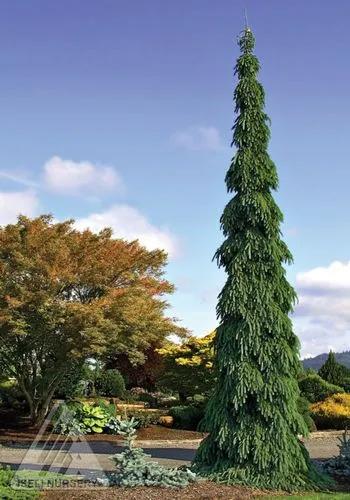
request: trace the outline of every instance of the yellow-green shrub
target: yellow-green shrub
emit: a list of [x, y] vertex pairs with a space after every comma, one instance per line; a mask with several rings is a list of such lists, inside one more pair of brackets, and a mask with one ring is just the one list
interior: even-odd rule
[[317, 429], [343, 429], [350, 426], [350, 394], [342, 393], [336, 394], [329, 397], [324, 401], [310, 405], [311, 415], [316, 425]]

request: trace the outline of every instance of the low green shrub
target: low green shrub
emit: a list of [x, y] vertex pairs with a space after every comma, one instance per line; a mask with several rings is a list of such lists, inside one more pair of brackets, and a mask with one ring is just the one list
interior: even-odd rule
[[339, 386], [334, 385], [322, 379], [318, 374], [314, 373], [307, 374], [299, 380], [299, 387], [301, 392], [301, 396], [307, 399], [311, 403], [316, 403], [320, 401], [323, 401], [331, 395], [344, 392], [344, 389]]
[[36, 490], [24, 490], [14, 489], [10, 486], [15, 475], [15, 471], [8, 468], [4, 468], [0, 466], [0, 496], [1, 500], [32, 500], [37, 499], [39, 495]]
[[138, 401], [148, 403], [150, 408], [170, 408], [175, 405], [178, 401], [178, 397], [170, 393], [166, 393], [159, 391], [154, 392], [150, 392], [143, 388], [139, 387], [133, 387], [129, 392], [130, 398], [134, 401]]
[[141, 402], [147, 403], [147, 405], [151, 408], [158, 408], [158, 399], [154, 394], [146, 392], [139, 394], [138, 400]]
[[82, 404], [77, 410], [75, 417], [83, 426], [87, 434], [88, 433], [102, 433], [107, 426], [111, 418], [109, 414], [105, 410], [99, 406], [94, 406], [87, 404]]
[[310, 405], [309, 401], [305, 398], [303, 397], [299, 397], [297, 404], [299, 412], [302, 416], [307, 427], [310, 433], [316, 430], [316, 426], [310, 412]]
[[55, 392], [55, 398], [66, 399], [71, 399], [76, 397], [87, 396], [91, 387], [93, 384], [93, 373], [91, 369], [85, 364], [77, 363], [73, 363], [60, 382]]
[[139, 402], [139, 398], [137, 394], [136, 396], [132, 391], [126, 389], [123, 395], [123, 399], [122, 397], [124, 403], [131, 404]]
[[163, 413], [155, 410], [127, 409], [123, 409], [121, 412], [117, 412], [115, 404], [99, 400], [98, 403], [91, 404], [77, 401], [61, 405], [54, 417], [54, 432], [67, 435], [74, 436], [90, 433], [115, 433], [117, 428], [117, 420], [123, 418], [128, 419], [133, 418], [137, 428], [144, 428], [150, 425], [158, 424], [160, 417]]
[[11, 380], [7, 380], [0, 383], [0, 406], [8, 408], [16, 409], [25, 404], [24, 398], [23, 394], [19, 388], [16, 381]]
[[158, 400], [158, 406], [159, 408], [168, 409], [172, 407], [177, 404], [179, 404], [179, 400], [177, 396], [170, 395], [166, 395], [164, 396]]
[[132, 409], [127, 410], [123, 411], [122, 418], [130, 419], [133, 418], [135, 422], [136, 428], [145, 428], [149, 426], [158, 424], [162, 412]]
[[174, 427], [186, 430], [197, 430], [198, 426], [204, 415], [204, 406], [195, 406], [191, 405], [189, 406], [178, 406], [170, 408], [169, 414], [173, 417], [174, 421]]
[[192, 396], [187, 398], [186, 402], [191, 405], [198, 407], [202, 407], [203, 406], [207, 403], [208, 399], [208, 396], [201, 394], [196, 394]]
[[74, 436], [90, 433], [96, 433], [100, 434], [104, 432], [114, 432], [116, 424], [115, 410], [114, 410], [108, 406], [114, 406], [114, 404], [107, 405], [104, 403], [100, 405], [74, 402], [63, 406], [62, 404], [54, 418], [54, 425], [53, 430], [58, 433], [67, 435]]
[[97, 403], [98, 406], [103, 409], [103, 411], [111, 417], [116, 417], [117, 415], [116, 406], [113, 401], [108, 403], [105, 401], [101, 399], [99, 399]]
[[53, 432], [59, 434], [71, 436], [79, 436], [85, 434], [85, 429], [82, 423], [76, 417], [76, 409], [67, 405], [62, 405], [56, 413], [53, 418]]
[[123, 378], [119, 371], [114, 369], [110, 369], [108, 370], [98, 370], [95, 375], [95, 390], [98, 395], [103, 396], [119, 398], [123, 397], [125, 390], [125, 383]]

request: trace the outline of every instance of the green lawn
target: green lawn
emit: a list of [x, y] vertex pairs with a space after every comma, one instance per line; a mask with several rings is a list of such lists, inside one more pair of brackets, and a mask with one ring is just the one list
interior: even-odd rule
[[[7, 468], [0, 468], [0, 499], [13, 500], [34, 500], [38, 498], [39, 494], [38, 490], [45, 486], [51, 486], [55, 485], [55, 480], [59, 481], [63, 479], [67, 480], [71, 479], [75, 479], [75, 476], [65, 476], [61, 474], [44, 471], [39, 471], [23, 470], [16, 472]], [[14, 484], [18, 487], [13, 488]]]

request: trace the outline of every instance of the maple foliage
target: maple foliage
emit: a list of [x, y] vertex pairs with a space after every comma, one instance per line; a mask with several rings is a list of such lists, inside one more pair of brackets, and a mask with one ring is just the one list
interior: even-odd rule
[[167, 341], [164, 346], [157, 350], [163, 362], [163, 373], [157, 383], [160, 387], [178, 392], [181, 401], [186, 401], [187, 397], [197, 394], [208, 394], [212, 389], [215, 376], [213, 366], [214, 351], [213, 346], [215, 331], [201, 338], [190, 337], [179, 343]]
[[160, 250], [148, 251], [136, 241], [130, 242], [113, 238], [111, 230], [106, 228], [97, 235], [88, 230], [81, 232], [74, 229], [73, 221], [55, 222], [51, 216], [44, 215], [34, 219], [19, 216], [17, 223], [0, 228], [0, 361], [2, 369], [17, 380], [29, 404], [32, 420], [38, 423], [44, 417], [55, 389], [73, 361], [90, 356], [106, 356], [111, 352], [124, 353], [135, 363], [143, 362], [143, 354], [155, 341], [159, 342], [171, 334], [184, 335], [186, 330], [178, 326], [174, 319], [166, 316], [167, 303], [165, 295], [173, 292], [173, 287], [164, 277], [164, 268], [167, 262], [167, 254]]

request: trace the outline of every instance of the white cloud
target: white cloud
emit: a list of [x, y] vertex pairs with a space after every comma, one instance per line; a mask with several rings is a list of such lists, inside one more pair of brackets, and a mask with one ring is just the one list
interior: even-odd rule
[[45, 186], [52, 191], [61, 194], [69, 194], [94, 195], [111, 190], [120, 190], [122, 186], [122, 182], [119, 175], [113, 167], [102, 165], [97, 165], [87, 161], [76, 162], [71, 160], [65, 160], [58, 156], [54, 156], [46, 162], [43, 168], [44, 170], [43, 178]]
[[30, 190], [25, 191], [11, 192], [0, 192], [0, 225], [4, 225], [15, 222], [19, 214], [31, 217], [35, 216], [37, 214], [39, 203], [36, 193]]
[[297, 283], [301, 289], [314, 289], [331, 291], [332, 290], [337, 291], [350, 290], [350, 261], [346, 263], [343, 263], [339, 261], [334, 261], [327, 267], [318, 267], [306, 272], [297, 274]]
[[183, 131], [179, 131], [174, 134], [171, 139], [175, 145], [189, 150], [198, 151], [216, 151], [222, 149], [222, 143], [219, 131], [214, 127], [197, 126], [195, 127], [191, 127]]
[[100, 213], [94, 213], [85, 218], [76, 219], [76, 227], [80, 230], [88, 228], [95, 232], [97, 232], [106, 227], [112, 228], [114, 236], [128, 240], [133, 240], [138, 239], [142, 245], [151, 250], [159, 248], [166, 250], [172, 258], [178, 253], [178, 243], [176, 239], [167, 229], [159, 228], [151, 224], [144, 215], [140, 213], [137, 209], [127, 205], [113, 205], [105, 211]]
[[336, 261], [325, 267], [318, 267], [302, 273], [298, 273], [296, 279], [296, 286], [299, 296], [299, 303], [295, 310], [294, 319], [296, 330], [302, 340], [302, 354], [306, 356], [318, 354], [333, 349], [339, 351], [350, 349], [350, 261], [345, 263]]

